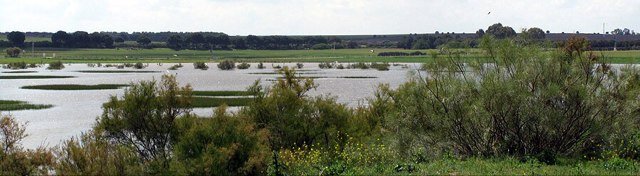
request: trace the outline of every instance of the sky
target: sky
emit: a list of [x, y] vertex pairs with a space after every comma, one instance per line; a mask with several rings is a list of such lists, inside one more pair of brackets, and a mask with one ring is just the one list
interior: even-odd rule
[[69, 32], [78, 31], [112, 31], [123, 32], [144, 31], [149, 32], [170, 31], [193, 32], [203, 31], [222, 32], [233, 35], [333, 35], [430, 33], [437, 31], [443, 32], [472, 33], [479, 29], [485, 29], [490, 25], [499, 22], [518, 31], [524, 28], [538, 27], [553, 32], [576, 32], [587, 33], [602, 32], [604, 22], [606, 31], [611, 31], [616, 28], [628, 28], [640, 32], [640, 0], [0, 0], [0, 31], [28, 31], [51, 32], [62, 30]]

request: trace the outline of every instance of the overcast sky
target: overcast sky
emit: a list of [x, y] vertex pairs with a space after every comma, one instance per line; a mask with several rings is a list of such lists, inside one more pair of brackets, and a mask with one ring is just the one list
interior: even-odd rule
[[579, 31], [583, 33], [602, 32], [602, 25], [606, 22], [606, 31], [626, 27], [640, 32], [640, 0], [0, 0], [0, 31], [37, 31], [54, 32], [60, 30], [71, 32], [80, 30], [89, 32], [98, 31], [182, 31], [186, 32], [205, 31], [224, 32], [231, 35], [288, 35], [325, 34], [329, 35], [346, 34], [393, 34], [447, 32], [472, 32], [498, 22], [511, 27], [518, 31], [523, 28], [537, 27], [554, 32], [572, 32]]

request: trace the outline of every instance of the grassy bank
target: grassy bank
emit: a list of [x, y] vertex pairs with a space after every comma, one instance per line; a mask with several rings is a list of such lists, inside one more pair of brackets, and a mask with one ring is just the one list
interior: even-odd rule
[[108, 84], [88, 85], [87, 85], [65, 84], [60, 84], [56, 85], [42, 85], [24, 86], [20, 88], [25, 89], [29, 89], [50, 90], [94, 90], [113, 89], [118, 89], [129, 86], [130, 85], [124, 84]]
[[53, 107], [53, 105], [33, 104], [29, 104], [28, 102], [11, 100], [0, 100], [0, 111], [7, 111], [24, 110], [28, 110], [45, 109]]
[[4, 71], [1, 73], [37, 73], [37, 71]]
[[48, 79], [65, 78], [74, 78], [74, 76], [62, 76], [44, 75], [18, 75], [16, 76], [0, 76], [0, 79]]

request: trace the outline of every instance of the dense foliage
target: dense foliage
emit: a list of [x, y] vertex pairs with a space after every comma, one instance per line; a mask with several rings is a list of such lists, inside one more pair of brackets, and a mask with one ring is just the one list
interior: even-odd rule
[[236, 68], [235, 62], [230, 60], [225, 60], [217, 64], [217, 67], [222, 70], [232, 70]]

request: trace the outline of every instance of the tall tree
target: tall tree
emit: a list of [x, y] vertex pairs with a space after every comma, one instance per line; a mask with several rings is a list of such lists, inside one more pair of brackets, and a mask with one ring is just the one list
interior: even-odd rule
[[496, 23], [488, 27], [488, 28], [486, 31], [486, 33], [494, 36], [495, 37], [499, 39], [507, 38], [516, 36], [516, 33], [514, 29], [508, 26], [504, 26], [500, 23]]
[[12, 31], [7, 35], [7, 39], [15, 46], [23, 46], [24, 44], [25, 38], [25, 34], [23, 32], [17, 31]]
[[545, 33], [542, 29], [535, 27], [531, 28], [530, 28], [526, 31], [530, 38], [536, 40], [540, 40], [545, 39]]
[[143, 46], [143, 47], [147, 47], [151, 42], [151, 40], [146, 36], [142, 36], [137, 39], [137, 43]]
[[63, 31], [57, 31], [57, 32], [53, 34], [51, 38], [53, 46], [56, 47], [66, 47], [68, 41], [70, 37], [70, 36], [67, 32]]
[[485, 35], [485, 31], [482, 29], [480, 29], [477, 31], [476, 32], [477, 37], [483, 37]]
[[171, 49], [176, 50], [176, 51], [182, 49], [182, 43], [184, 42], [181, 36], [177, 35], [171, 35], [167, 41], [167, 47]]

